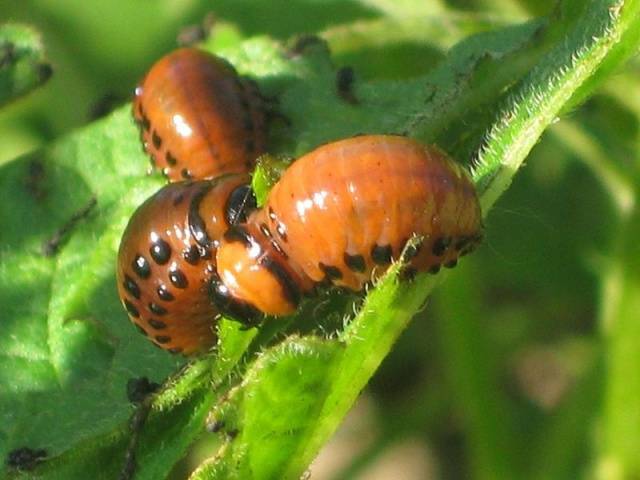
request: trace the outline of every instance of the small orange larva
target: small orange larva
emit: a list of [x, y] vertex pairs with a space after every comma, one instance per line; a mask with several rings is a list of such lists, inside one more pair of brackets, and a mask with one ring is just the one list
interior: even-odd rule
[[153, 164], [158, 168], [172, 181], [191, 179], [208, 179], [229, 173], [247, 173], [253, 168], [255, 160], [265, 149], [267, 125], [265, 103], [254, 83], [238, 75], [232, 66], [220, 58], [195, 48], [182, 48], [168, 54], [155, 63], [136, 89], [133, 107], [134, 118], [140, 127], [144, 148], [151, 156]]
[[231, 224], [244, 219], [243, 215], [251, 200], [248, 175], [226, 175], [210, 181], [169, 183], [140, 206], [131, 218], [122, 238], [118, 254], [117, 273], [117, 284], [121, 301], [131, 320], [157, 345], [174, 353], [192, 354], [215, 344], [216, 336], [214, 321], [218, 313], [208, 297], [208, 283], [215, 270], [215, 253], [219, 240]]
[[463, 169], [453, 162], [440, 150], [401, 136], [368, 135], [335, 142], [320, 147], [294, 162], [271, 191], [263, 208], [251, 214], [246, 223], [233, 226], [226, 232], [216, 255], [216, 274], [212, 279], [211, 294], [214, 302], [224, 313], [233, 315], [234, 311], [284, 315], [294, 312], [302, 295], [318, 284], [327, 283], [355, 290], [361, 290], [366, 282], [383, 273], [394, 258], [398, 257], [413, 233], [424, 236], [424, 241], [411, 260], [409, 268], [435, 273], [442, 267], [454, 267], [459, 257], [472, 250], [480, 241], [482, 229], [481, 212], [475, 188]]

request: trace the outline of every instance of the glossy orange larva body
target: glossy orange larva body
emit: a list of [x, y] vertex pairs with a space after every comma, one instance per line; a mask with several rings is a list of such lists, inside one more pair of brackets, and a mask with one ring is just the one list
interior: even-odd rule
[[215, 250], [222, 235], [228, 229], [236, 211], [238, 194], [247, 190], [248, 175], [227, 175], [211, 181], [187, 182], [168, 184], [142, 204], [133, 215], [123, 235], [118, 253], [117, 284], [122, 303], [132, 321], [157, 345], [174, 353], [190, 354], [210, 347], [216, 340], [214, 325], [217, 312], [211, 303], [208, 294], [209, 279], [215, 271]]
[[213, 300], [224, 309], [224, 300], [252, 307], [258, 311], [273, 315], [291, 314], [296, 309], [299, 298], [316, 284], [327, 283], [359, 291], [369, 280], [383, 273], [394, 258], [398, 258], [408, 239], [415, 233], [425, 237], [409, 266], [417, 271], [437, 272], [442, 266], [453, 267], [459, 257], [471, 251], [480, 240], [482, 229], [481, 213], [476, 191], [466, 172], [438, 149], [400, 136], [368, 135], [335, 142], [320, 147], [294, 162], [272, 189], [263, 208], [251, 214], [246, 224], [233, 227], [225, 236], [216, 254], [217, 273], [212, 290]]
[[232, 66], [220, 58], [195, 48], [182, 48], [168, 54], [155, 63], [136, 89], [133, 105], [134, 118], [140, 127], [144, 148], [150, 154], [153, 164], [158, 168], [172, 181], [191, 179], [211, 179], [223, 174], [249, 172], [253, 167], [255, 160], [265, 149], [267, 124], [263, 99], [254, 83], [238, 75]]

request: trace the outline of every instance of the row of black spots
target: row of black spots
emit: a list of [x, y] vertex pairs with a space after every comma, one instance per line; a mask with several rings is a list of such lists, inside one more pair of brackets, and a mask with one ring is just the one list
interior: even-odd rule
[[271, 206], [269, 206], [268, 213], [269, 218], [276, 226], [276, 232], [278, 236], [283, 242], [287, 243], [288, 241], [286, 230], [286, 228], [282, 222], [279, 219]]
[[264, 222], [259, 225], [260, 230], [263, 234], [269, 241], [274, 250], [283, 257], [284, 260], [288, 260], [288, 256], [276, 239], [274, 238], [272, 233], [269, 228]]
[[[167, 335], [163, 335], [159, 334], [158, 335], [152, 334], [142, 325], [136, 321], [134, 324], [136, 328], [142, 335], [151, 339], [158, 344], [163, 345], [167, 344], [171, 342], [171, 337]], [[163, 324], [162, 329], [166, 328], [166, 324], [159, 322]], [[151, 324], [152, 319], [147, 322], [153, 327]]]

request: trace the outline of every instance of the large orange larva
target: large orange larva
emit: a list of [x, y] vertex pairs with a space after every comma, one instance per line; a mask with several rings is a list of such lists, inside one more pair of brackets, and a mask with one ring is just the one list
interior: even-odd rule
[[264, 152], [267, 126], [264, 101], [254, 83], [238, 75], [232, 66], [220, 58], [206, 52], [192, 48], [181, 48], [167, 55], [154, 64], [136, 90], [133, 107], [134, 117], [139, 125], [145, 150], [151, 155], [153, 163], [172, 181], [188, 179], [208, 179], [229, 173], [243, 173], [251, 171], [256, 158]]
[[152, 196], [135, 211], [123, 235], [118, 253], [117, 282], [120, 298], [132, 321], [157, 345], [174, 353], [190, 354], [207, 348], [214, 344], [216, 337], [214, 321], [218, 313], [208, 297], [208, 283], [215, 270], [215, 250], [221, 237], [231, 224], [243, 219], [243, 212], [248, 208], [247, 201], [249, 189], [247, 175], [228, 175], [209, 181], [171, 183]]
[[212, 300], [227, 315], [238, 309], [274, 315], [285, 315], [294, 312], [302, 295], [319, 283], [326, 282], [358, 291], [374, 277], [384, 272], [393, 259], [398, 257], [409, 238], [415, 233], [424, 236], [424, 242], [411, 261], [411, 269], [436, 273], [442, 266], [453, 267], [459, 257], [471, 251], [480, 240], [482, 228], [481, 213], [475, 188], [463, 169], [453, 162], [440, 150], [401, 136], [369, 135], [339, 141], [322, 146], [294, 162], [271, 191], [264, 207], [250, 215], [246, 223], [234, 226], [226, 233], [216, 255], [217, 273], [211, 285]]

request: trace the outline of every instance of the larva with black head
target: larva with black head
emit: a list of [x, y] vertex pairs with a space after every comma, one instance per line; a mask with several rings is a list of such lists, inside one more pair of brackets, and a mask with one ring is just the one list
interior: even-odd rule
[[191, 354], [211, 347], [216, 342], [215, 319], [218, 313], [208, 297], [208, 283], [215, 271], [215, 251], [223, 234], [237, 218], [242, 218], [246, 211], [254, 207], [255, 202], [247, 186], [249, 179], [248, 175], [225, 175], [214, 180], [168, 184], [142, 204], [133, 215], [123, 235], [118, 253], [117, 270], [117, 284], [121, 301], [131, 320], [143, 334], [160, 347], [175, 353]]
[[413, 233], [424, 236], [424, 241], [408, 265], [414, 271], [435, 273], [442, 267], [453, 267], [460, 256], [470, 252], [480, 241], [482, 234], [481, 212], [476, 191], [466, 172], [435, 146], [426, 146], [402, 136], [380, 135], [364, 135], [321, 146], [293, 163], [272, 189], [263, 208], [252, 213], [245, 224], [236, 226], [226, 233], [216, 254], [217, 272], [211, 287], [212, 299], [222, 311], [241, 320], [248, 314], [253, 322], [258, 312], [273, 315], [286, 315], [294, 312], [301, 297], [319, 284], [330, 284], [358, 291], [373, 278], [384, 273], [393, 259], [397, 258]]
[[172, 181], [215, 178], [223, 174], [248, 172], [253, 168], [256, 158], [264, 152], [267, 133], [266, 105], [255, 83], [238, 75], [234, 68], [221, 58], [194, 48], [182, 48], [169, 53], [154, 64], [136, 89], [133, 105], [133, 115], [140, 128], [144, 148], [150, 155], [154, 166], [160, 169]]

